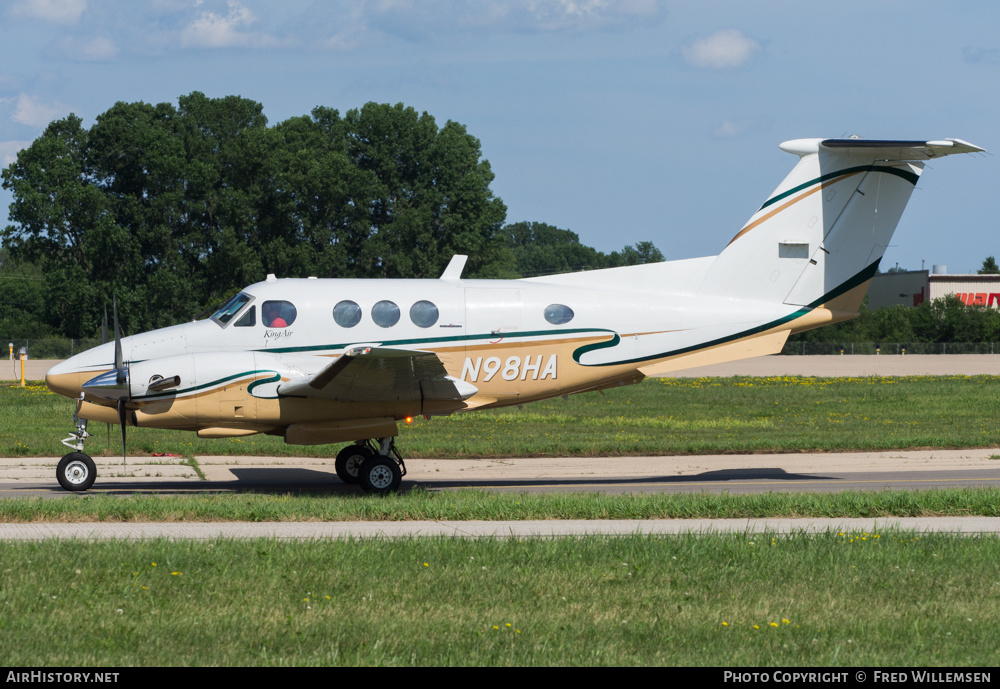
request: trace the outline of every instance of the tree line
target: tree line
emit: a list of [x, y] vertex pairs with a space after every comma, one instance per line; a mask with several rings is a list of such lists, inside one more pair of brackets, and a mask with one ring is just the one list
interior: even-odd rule
[[2, 172], [3, 186], [13, 193], [8, 226], [0, 230], [0, 331], [12, 337], [92, 337], [99, 333], [105, 309], [116, 297], [126, 333], [184, 322], [272, 272], [280, 277], [435, 278], [455, 253], [469, 255], [465, 277], [510, 278], [664, 260], [650, 241], [607, 254], [581, 244], [575, 233], [538, 222], [506, 223], [506, 206], [490, 189], [494, 175], [477, 139], [452, 120], [439, 127], [432, 116], [405, 106], [371, 103], [343, 114], [325, 106], [269, 127], [261, 104], [236, 96], [214, 99], [194, 91], [174, 104], [116, 103], [87, 128], [75, 114], [55, 121]]
[[[899, 343], [903, 344], [958, 343], [981, 343], [1000, 342], [1000, 310], [983, 305], [965, 305], [956, 295], [948, 295], [942, 298], [923, 302], [914, 308], [898, 305], [869, 310], [867, 296], [857, 318], [790, 336], [788, 343], [814, 342], [837, 343], [842, 342]], [[977, 274], [1000, 274], [1000, 270], [993, 256], [986, 256]], [[887, 272], [906, 272], [905, 269], [891, 268]]]
[[924, 302], [915, 307], [897, 305], [871, 310], [863, 305], [857, 318], [790, 336], [789, 342], [819, 342], [836, 343], [840, 342], [927, 343], [967, 343], [1000, 342], [1000, 310], [988, 306], [966, 305], [955, 294]]

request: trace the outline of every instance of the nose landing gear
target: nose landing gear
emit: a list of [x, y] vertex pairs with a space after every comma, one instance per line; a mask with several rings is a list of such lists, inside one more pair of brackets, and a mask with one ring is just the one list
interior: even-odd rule
[[92, 486], [97, 476], [96, 466], [91, 457], [83, 453], [85, 439], [91, 435], [87, 432], [87, 419], [79, 419], [79, 411], [83, 398], [82, 393], [73, 420], [77, 430], [71, 433], [62, 443], [75, 451], [63, 456], [57, 466], [56, 476], [59, 483], [65, 490], [75, 492], [87, 490]]

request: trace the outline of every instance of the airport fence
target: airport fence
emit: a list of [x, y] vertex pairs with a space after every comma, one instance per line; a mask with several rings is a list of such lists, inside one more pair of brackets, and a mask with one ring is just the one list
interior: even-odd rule
[[4, 345], [8, 347], [8, 357], [12, 353], [15, 359], [19, 358], [20, 349], [24, 348], [29, 359], [65, 359], [100, 344], [100, 339], [84, 339], [50, 338], [26, 339], [9, 338], [0, 340], [0, 346]]
[[[875, 355], [934, 354], [938, 355], [959, 354], [1000, 354], [1000, 343], [987, 342], [975, 343], [952, 342], [944, 343], [841, 342], [787, 342], [781, 353], [787, 355]], [[4, 340], [0, 339], [0, 347], [5, 341], [13, 352], [13, 358], [18, 359], [20, 349], [24, 346], [29, 359], [65, 359], [100, 344], [100, 339], [78, 339], [56, 338], [22, 339], [11, 338]]]
[[912, 343], [879, 342], [787, 342], [781, 353], [787, 355], [901, 355], [910, 354], [933, 355], [966, 354], [1000, 354], [1000, 343], [984, 342]]

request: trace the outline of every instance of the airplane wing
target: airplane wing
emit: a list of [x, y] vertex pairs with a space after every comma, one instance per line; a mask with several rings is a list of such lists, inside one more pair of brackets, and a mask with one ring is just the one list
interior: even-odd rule
[[463, 401], [479, 392], [475, 386], [450, 376], [436, 354], [428, 351], [374, 346], [359, 346], [350, 349], [319, 372], [287, 381], [278, 387], [278, 393], [283, 396], [317, 398], [348, 402], [422, 401]]

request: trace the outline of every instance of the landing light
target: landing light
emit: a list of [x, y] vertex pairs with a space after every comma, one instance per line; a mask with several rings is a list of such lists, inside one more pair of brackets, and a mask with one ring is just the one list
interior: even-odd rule
[[413, 421], [413, 417], [411, 416], [407, 416], [405, 419], [405, 423], [407, 424], [411, 424]]

